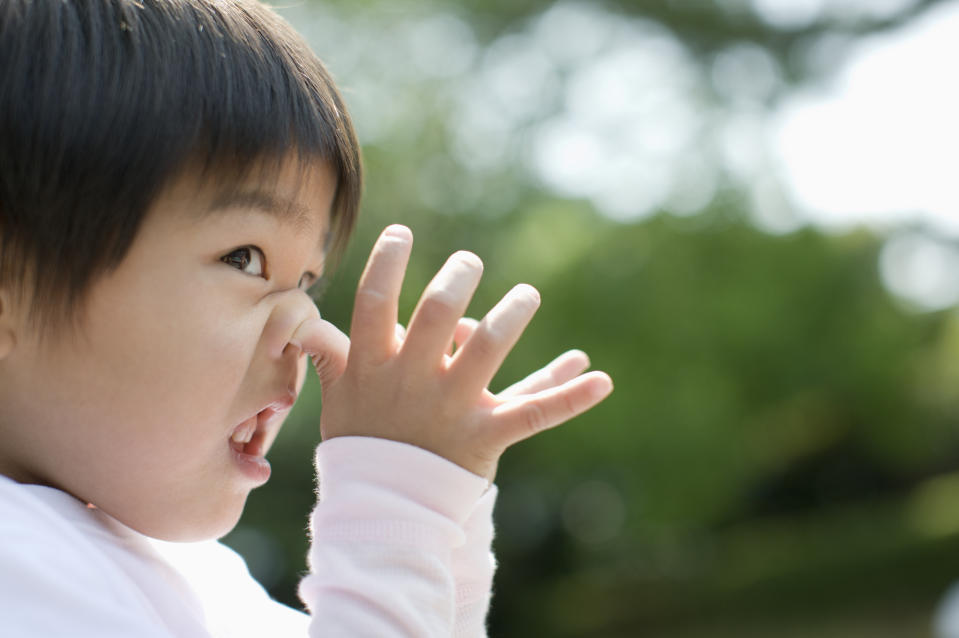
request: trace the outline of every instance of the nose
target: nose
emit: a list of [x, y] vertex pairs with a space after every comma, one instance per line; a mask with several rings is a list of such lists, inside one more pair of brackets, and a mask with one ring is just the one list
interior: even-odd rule
[[301, 347], [290, 342], [298, 327], [307, 321], [319, 318], [320, 314], [313, 300], [304, 292], [298, 289], [275, 292], [263, 302], [271, 304], [268, 318], [264, 326], [258, 350], [261, 360], [265, 359], [263, 370], [273, 370], [268, 374], [271, 378], [267, 383], [277, 392], [286, 391], [291, 403], [299, 393], [305, 378], [305, 359]]
[[313, 300], [304, 292], [296, 289], [274, 293], [271, 300], [273, 305], [268, 319], [264, 327], [261, 342], [267, 356], [271, 360], [280, 360], [290, 358], [297, 362], [302, 354], [299, 347], [290, 343], [291, 339], [299, 326], [304, 322], [313, 319], [319, 318], [320, 314]]

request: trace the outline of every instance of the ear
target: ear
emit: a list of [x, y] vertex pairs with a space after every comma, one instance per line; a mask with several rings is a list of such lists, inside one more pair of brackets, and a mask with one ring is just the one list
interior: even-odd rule
[[0, 360], [5, 359], [13, 350], [16, 344], [17, 325], [15, 308], [8, 290], [0, 288]]

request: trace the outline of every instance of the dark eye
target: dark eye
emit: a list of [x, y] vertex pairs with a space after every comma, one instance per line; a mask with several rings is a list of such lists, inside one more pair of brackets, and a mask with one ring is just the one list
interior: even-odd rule
[[265, 257], [263, 253], [259, 248], [252, 246], [245, 246], [236, 249], [221, 257], [221, 261], [247, 274], [260, 277], [264, 276], [265, 270]]

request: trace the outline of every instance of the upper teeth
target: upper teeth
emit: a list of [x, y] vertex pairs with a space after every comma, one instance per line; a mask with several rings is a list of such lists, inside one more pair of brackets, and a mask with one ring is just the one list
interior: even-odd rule
[[234, 431], [231, 437], [232, 441], [239, 443], [247, 443], [251, 440], [256, 429], [256, 423], [245, 424], [240, 426]]

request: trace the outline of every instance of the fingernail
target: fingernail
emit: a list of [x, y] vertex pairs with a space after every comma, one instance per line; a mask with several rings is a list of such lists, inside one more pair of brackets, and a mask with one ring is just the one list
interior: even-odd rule
[[412, 231], [407, 227], [400, 224], [395, 224], [388, 226], [384, 231], [382, 235], [405, 241], [410, 241], [412, 238]]
[[466, 251], [459, 251], [451, 256], [430, 282], [426, 294], [448, 298], [451, 303], [457, 303], [465, 296], [472, 295], [478, 283], [482, 273], [482, 261], [475, 255]]
[[469, 266], [470, 267], [482, 270], [484, 266], [482, 260], [474, 253], [464, 250], [460, 250], [452, 254], [450, 259], [455, 259], [460, 262]]
[[541, 302], [541, 298], [537, 289], [527, 284], [517, 284], [511, 291], [512, 295], [519, 297], [524, 297], [532, 301], [535, 306], [539, 306]]
[[606, 397], [614, 390], [612, 379], [607, 375], [602, 372], [600, 378], [606, 382], [604, 383], [594, 383], [592, 392], [595, 398], [600, 399]]
[[588, 355], [583, 351], [579, 349], [574, 349], [570, 351], [571, 356], [578, 357], [582, 358], [585, 362], [587, 366], [591, 366], [591, 361]]

